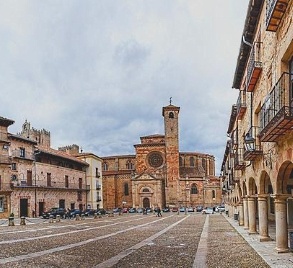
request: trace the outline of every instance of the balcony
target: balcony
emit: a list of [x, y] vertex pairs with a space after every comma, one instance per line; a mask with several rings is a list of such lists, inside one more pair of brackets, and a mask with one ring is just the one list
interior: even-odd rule
[[291, 0], [267, 0], [266, 3], [266, 30], [276, 32], [282, 20], [282, 18], [286, 10], [288, 3]]
[[247, 79], [248, 84], [247, 91], [249, 92], [253, 92], [256, 84], [259, 78], [262, 71], [261, 51], [262, 42], [255, 42], [251, 51], [248, 63], [247, 72]]
[[101, 189], [101, 185], [99, 184], [96, 185], [96, 190], [100, 190]]
[[35, 158], [34, 153], [26, 152], [23, 150], [19, 149], [15, 149], [11, 152], [11, 156], [13, 157], [25, 159], [30, 160], [34, 160]]
[[96, 202], [100, 202], [102, 199], [102, 198], [98, 196], [96, 200]]
[[240, 120], [242, 119], [245, 113], [247, 108], [246, 103], [246, 92], [244, 90], [240, 90], [239, 93], [239, 95], [237, 101], [237, 119]]
[[283, 73], [280, 78], [267, 97], [266, 100], [261, 108], [260, 115], [261, 130], [259, 134], [259, 138], [261, 142], [276, 142], [281, 138], [288, 133], [292, 132], [293, 122], [293, 107], [292, 109], [293, 102], [290, 98], [290, 89], [291, 85], [289, 73]]
[[263, 154], [260, 141], [259, 142], [258, 136], [260, 128], [255, 126], [252, 126], [249, 130], [244, 139], [245, 143], [244, 144], [244, 152], [243, 157], [245, 161], [252, 161]]
[[[231, 134], [231, 144], [232, 142], [231, 146], [233, 150], [234, 148], [234, 150], [238, 148], [238, 128], [235, 128]], [[231, 151], [233, 151], [232, 149]]]
[[243, 158], [243, 150], [242, 148], [238, 148], [235, 153], [234, 162], [234, 169], [237, 170], [241, 170], [245, 169], [246, 165], [246, 164]]

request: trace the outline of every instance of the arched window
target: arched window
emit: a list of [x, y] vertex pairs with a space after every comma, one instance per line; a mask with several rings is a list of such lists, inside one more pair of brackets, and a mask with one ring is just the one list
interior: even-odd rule
[[183, 158], [181, 157], [179, 157], [179, 166], [182, 167], [183, 165]]
[[124, 195], [127, 196], [129, 195], [129, 187], [128, 183], [124, 183]]
[[103, 164], [103, 170], [107, 171], [108, 169], [108, 165], [105, 161]]
[[196, 184], [192, 184], [191, 187], [191, 194], [198, 194], [198, 190]]
[[215, 190], [212, 190], [212, 198], [215, 199], [216, 195]]
[[151, 191], [147, 188], [145, 188], [141, 191], [144, 192], [149, 192]]
[[174, 113], [172, 112], [169, 113], [169, 118], [174, 118]]
[[190, 167], [194, 167], [195, 166], [195, 162], [194, 157], [190, 157]]
[[126, 169], [131, 170], [133, 169], [133, 164], [130, 160], [128, 161], [127, 161], [126, 165]]

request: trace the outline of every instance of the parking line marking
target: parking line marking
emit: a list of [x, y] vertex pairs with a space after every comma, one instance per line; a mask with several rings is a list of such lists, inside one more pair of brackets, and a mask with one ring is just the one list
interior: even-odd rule
[[[69, 249], [76, 247], [82, 246], [89, 243], [93, 242], [110, 237], [132, 230], [158, 222], [173, 216], [173, 215], [166, 217], [147, 223], [136, 226], [129, 227], [129, 228], [118, 231], [114, 233], [106, 234], [108, 235], [101, 236], [83, 241], [54, 248], [37, 252], [11, 257], [0, 259], [0, 264], [4, 264], [12, 262], [20, 261], [28, 259], [42, 256], [47, 254], [51, 254], [57, 252]], [[120, 223], [114, 223], [116, 224], [114, 225], [118, 224]]]
[[120, 260], [132, 253], [151, 242], [153, 240], [160, 236], [177, 225], [188, 218], [191, 215], [187, 215], [189, 216], [185, 217], [177, 222], [176, 222], [162, 230], [146, 239], [131, 247], [121, 252], [117, 255], [93, 267], [96, 268], [106, 268], [111, 267], [119, 262], [119, 260]]

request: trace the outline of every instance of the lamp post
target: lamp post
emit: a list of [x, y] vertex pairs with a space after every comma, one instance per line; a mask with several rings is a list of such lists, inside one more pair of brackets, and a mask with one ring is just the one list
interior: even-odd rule
[[187, 194], [189, 190], [189, 183], [187, 180], [185, 190], [185, 215], [187, 215]]

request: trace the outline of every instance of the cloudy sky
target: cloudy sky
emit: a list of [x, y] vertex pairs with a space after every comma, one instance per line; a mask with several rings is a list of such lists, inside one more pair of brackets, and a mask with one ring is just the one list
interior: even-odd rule
[[226, 134], [232, 104], [236, 103], [238, 92], [231, 88], [246, 14], [249, 0], [112, 0], [49, 0], [45, 1], [33, 0], [9, 0], [0, 2], [0, 81], [1, 95], [0, 116], [16, 121], [8, 130], [12, 133], [18, 133], [26, 119], [37, 129], [45, 129], [51, 132], [52, 147], [56, 149], [61, 146], [77, 144], [85, 151], [94, 153], [100, 156], [135, 153], [133, 145], [140, 142], [139, 137], [154, 134], [163, 134], [163, 126], [162, 107], [168, 105], [170, 96], [174, 105], [181, 107], [180, 114], [180, 151], [200, 152], [215, 155], [217, 163], [216, 175], [219, 173], [226, 142]]

